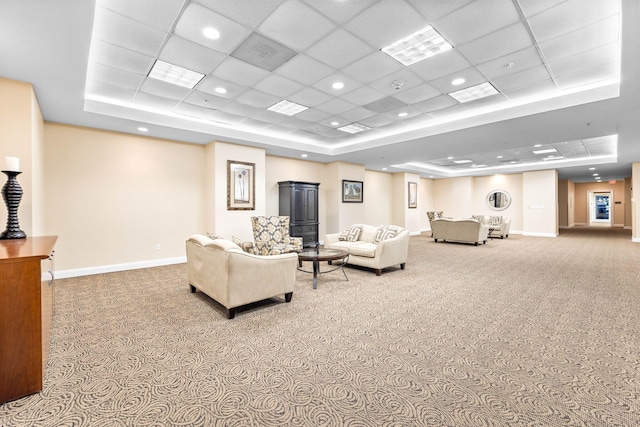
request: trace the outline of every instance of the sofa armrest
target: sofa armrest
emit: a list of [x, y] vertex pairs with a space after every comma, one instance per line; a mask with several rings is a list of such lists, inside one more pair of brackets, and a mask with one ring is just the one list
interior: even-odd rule
[[375, 258], [380, 259], [382, 264], [387, 265], [402, 264], [407, 262], [409, 238], [410, 234], [408, 230], [404, 230], [394, 237], [389, 239], [379, 241], [377, 245]]
[[333, 233], [329, 234], [326, 234], [325, 237], [324, 244], [326, 245], [337, 242], [339, 239], [340, 233]]

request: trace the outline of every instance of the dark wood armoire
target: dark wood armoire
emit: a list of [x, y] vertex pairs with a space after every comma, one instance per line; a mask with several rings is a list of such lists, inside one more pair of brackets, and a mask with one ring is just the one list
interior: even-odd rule
[[302, 237], [304, 247], [313, 247], [318, 246], [319, 242], [318, 202], [319, 188], [319, 183], [314, 183], [295, 181], [283, 181], [279, 183], [279, 214], [289, 216], [290, 218], [290, 236]]

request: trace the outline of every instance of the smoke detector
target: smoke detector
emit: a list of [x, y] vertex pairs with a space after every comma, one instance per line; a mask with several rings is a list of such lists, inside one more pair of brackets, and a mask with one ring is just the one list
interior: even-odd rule
[[392, 82], [392, 86], [395, 90], [399, 90], [403, 86], [404, 82], [403, 80], [396, 80]]

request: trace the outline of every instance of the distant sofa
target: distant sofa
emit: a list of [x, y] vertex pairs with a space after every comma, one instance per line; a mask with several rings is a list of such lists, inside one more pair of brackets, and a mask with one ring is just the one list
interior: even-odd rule
[[512, 220], [508, 217], [493, 215], [473, 215], [472, 218], [477, 220], [493, 229], [489, 237], [493, 238], [498, 237], [502, 239], [507, 238], [509, 235], [511, 221]]
[[324, 247], [331, 249], [342, 249], [349, 252], [348, 264], [356, 265], [373, 269], [379, 277], [384, 268], [399, 265], [401, 269], [405, 269], [408, 253], [409, 231], [401, 227], [392, 225], [373, 226], [365, 224], [355, 224], [348, 227], [340, 233], [334, 233], [325, 235]]
[[488, 237], [489, 227], [474, 219], [454, 219], [440, 218], [432, 221], [431, 226], [435, 242], [441, 241], [446, 242], [452, 242], [469, 243], [477, 245], [481, 243], [486, 244]]
[[298, 257], [296, 253], [289, 253], [277, 255], [265, 256], [251, 254], [244, 251], [236, 244], [231, 241], [220, 238], [212, 239], [203, 235], [197, 234], [191, 236], [186, 242], [187, 264], [187, 271], [190, 288], [192, 293], [199, 290], [226, 307], [228, 319], [233, 319], [237, 307], [277, 296], [284, 295], [286, 302], [290, 302], [293, 294], [296, 278], [296, 272]]

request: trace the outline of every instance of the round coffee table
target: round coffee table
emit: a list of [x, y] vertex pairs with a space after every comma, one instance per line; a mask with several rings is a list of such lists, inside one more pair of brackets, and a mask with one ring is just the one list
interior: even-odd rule
[[[322, 274], [334, 271], [341, 268], [345, 278], [348, 282], [348, 277], [347, 277], [343, 267], [347, 262], [349, 255], [348, 251], [337, 249], [309, 248], [301, 251], [298, 254], [299, 261], [312, 261], [313, 271], [305, 270], [299, 267], [298, 270], [309, 273], [313, 273], [313, 288], [317, 289], [317, 278], [318, 274]], [[342, 262], [333, 269], [321, 271], [319, 265], [320, 261], [337, 261], [338, 259]]]

